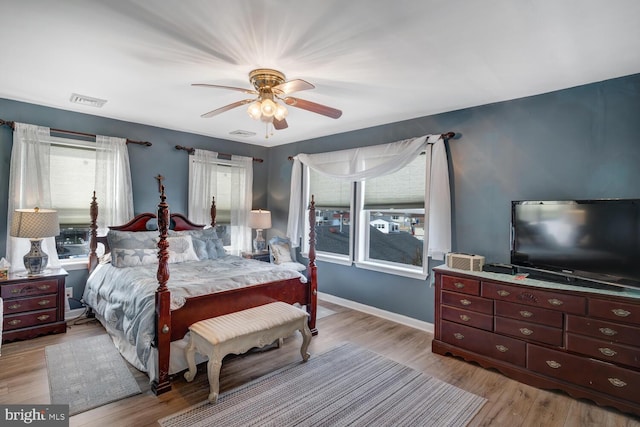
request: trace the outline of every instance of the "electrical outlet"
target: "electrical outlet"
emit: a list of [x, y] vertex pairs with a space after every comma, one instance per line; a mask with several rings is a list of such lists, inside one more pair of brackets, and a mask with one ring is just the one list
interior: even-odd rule
[[65, 295], [66, 299], [74, 298], [73, 297], [73, 289], [72, 287], [69, 287], [65, 288]]

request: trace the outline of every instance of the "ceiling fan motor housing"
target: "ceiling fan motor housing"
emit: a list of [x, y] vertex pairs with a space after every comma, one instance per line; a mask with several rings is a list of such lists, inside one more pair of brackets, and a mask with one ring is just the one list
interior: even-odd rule
[[250, 72], [249, 75], [250, 81], [256, 90], [261, 93], [266, 92], [271, 92], [272, 88], [281, 84], [286, 81], [284, 74], [278, 71], [271, 69], [257, 69]]

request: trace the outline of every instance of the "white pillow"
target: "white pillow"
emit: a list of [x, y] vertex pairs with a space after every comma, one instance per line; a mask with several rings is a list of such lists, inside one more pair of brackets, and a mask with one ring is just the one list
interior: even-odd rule
[[179, 263], [189, 261], [198, 261], [199, 259], [196, 254], [193, 246], [192, 237], [188, 234], [183, 236], [171, 237], [167, 237], [167, 241], [169, 245], [168, 251], [169, 255], [168, 263]]
[[291, 251], [290, 247], [288, 243], [281, 243], [275, 244], [270, 245], [272, 254], [274, 258], [274, 264], [280, 264], [288, 262], [293, 262], [291, 255]]
[[120, 268], [127, 267], [131, 267], [156, 263], [158, 262], [156, 249], [131, 249], [117, 248], [111, 251], [111, 256], [112, 264], [116, 267]]

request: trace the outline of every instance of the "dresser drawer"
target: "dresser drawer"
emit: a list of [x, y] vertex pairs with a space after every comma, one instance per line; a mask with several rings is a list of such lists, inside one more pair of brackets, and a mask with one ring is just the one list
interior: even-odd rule
[[570, 332], [597, 338], [611, 342], [615, 342], [624, 344], [628, 344], [640, 347], [640, 327], [636, 327], [617, 323], [577, 316], [567, 315], [567, 332]]
[[520, 321], [520, 320], [498, 317], [495, 318], [495, 332], [508, 335], [529, 341], [534, 341], [551, 345], [558, 347], [562, 347], [563, 343], [563, 331], [559, 328], [555, 328], [543, 325]]
[[57, 294], [51, 294], [36, 297], [7, 300], [3, 300], [4, 313], [5, 315], [34, 310], [40, 310], [48, 308], [55, 308], [57, 305]]
[[549, 326], [560, 328], [563, 326], [563, 313], [558, 311], [513, 303], [502, 301], [496, 301], [495, 306], [495, 313], [497, 316], [506, 317]]
[[527, 351], [527, 368], [531, 370], [550, 377], [562, 380], [629, 401], [640, 403], [640, 393], [636, 392], [640, 389], [640, 373], [608, 363], [569, 354], [529, 344]]
[[589, 315], [591, 316], [623, 322], [636, 324], [640, 324], [640, 304], [631, 304], [613, 301], [602, 300], [593, 298], [590, 298], [588, 303]]
[[442, 275], [442, 289], [451, 290], [467, 294], [474, 295], [480, 295], [480, 281], [472, 279], [455, 277], [454, 276]]
[[579, 296], [563, 294], [535, 289], [527, 287], [520, 287], [491, 282], [483, 282], [481, 295], [484, 297], [494, 299], [498, 301], [504, 301], [522, 304], [577, 314], [585, 314], [587, 303], [586, 298]]
[[443, 320], [442, 323], [442, 341], [461, 348], [489, 357], [520, 366], [524, 367], [526, 359], [525, 352], [527, 344], [523, 341], [503, 336]]
[[463, 309], [453, 308], [455, 307], [442, 306], [442, 318], [451, 321], [482, 329], [489, 331], [493, 330], [493, 316], [479, 313]]
[[57, 293], [58, 284], [57, 280], [32, 280], [22, 283], [8, 284], [1, 287], [1, 294], [2, 298], [14, 298], [18, 297], [42, 295], [49, 294], [53, 294]]
[[5, 331], [50, 323], [59, 320], [57, 319], [56, 308], [51, 310], [41, 310], [22, 314], [6, 315], [4, 316], [3, 327]]
[[587, 355], [602, 360], [618, 364], [622, 364], [636, 368], [640, 367], [640, 349], [637, 347], [628, 346], [595, 339], [579, 335], [569, 333], [567, 336], [567, 350], [576, 353]]
[[461, 308], [490, 315], [493, 314], [493, 301], [488, 299], [454, 292], [442, 291], [441, 296], [442, 305], [443, 304], [450, 306]]

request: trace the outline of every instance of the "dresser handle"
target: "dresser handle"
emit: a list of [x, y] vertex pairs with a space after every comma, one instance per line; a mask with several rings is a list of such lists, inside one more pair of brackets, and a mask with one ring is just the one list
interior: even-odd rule
[[50, 318], [50, 315], [42, 315], [37, 317], [38, 320], [42, 321], [46, 320]]
[[8, 322], [8, 324], [12, 326], [13, 326], [17, 325], [21, 323], [21, 320], [19, 319], [15, 319]]
[[50, 300], [42, 300], [37, 303], [42, 306], [46, 305], [50, 303]]
[[615, 356], [617, 353], [617, 352], [609, 348], [599, 348], [599, 350], [603, 355], [611, 357]]
[[465, 306], [468, 306], [472, 304], [472, 302], [466, 299], [462, 299], [461, 301], [460, 299], [460, 303]]
[[623, 387], [627, 385], [627, 383], [617, 378], [608, 378], [608, 380], [613, 386], [618, 387]]
[[629, 311], [622, 309], [612, 309], [613, 314], [619, 317], [626, 317], [630, 315], [631, 314]]
[[471, 318], [467, 315], [462, 314], [462, 315], [459, 316], [462, 321], [468, 322]]
[[15, 288], [11, 290], [11, 293], [16, 294], [21, 292], [21, 289], [19, 288]]
[[551, 360], [547, 360], [546, 363], [548, 366], [554, 369], [558, 369], [559, 368], [562, 366], [561, 364], [555, 361]]
[[464, 335], [460, 333], [454, 333], [454, 338], [458, 339], [459, 340], [460, 340], [464, 339]]
[[524, 310], [519, 312], [520, 315], [525, 318], [529, 318], [533, 316], [533, 313], [528, 311], [527, 311]]
[[563, 301], [553, 298], [548, 300], [549, 303], [554, 306], [559, 306], [563, 304]]
[[524, 335], [528, 336], [532, 334], [535, 332], [527, 328], [520, 328], [519, 331]]
[[607, 336], [613, 336], [617, 334], [617, 331], [609, 328], [599, 328], [599, 331], [603, 334]]
[[506, 296], [510, 295], [510, 292], [503, 290], [499, 290], [498, 289], [497, 294], [502, 297], [506, 297]]
[[464, 284], [459, 282], [455, 282], [454, 285], [457, 289], [462, 289], [466, 286]]
[[499, 351], [504, 353], [508, 351], [509, 350], [508, 347], [501, 345], [496, 345], [496, 349]]
[[46, 290], [50, 288], [52, 286], [47, 284], [45, 285], [40, 285], [36, 287], [40, 290]]
[[21, 307], [21, 304], [17, 303], [15, 303], [7, 307], [10, 309], [13, 310], [17, 309]]

